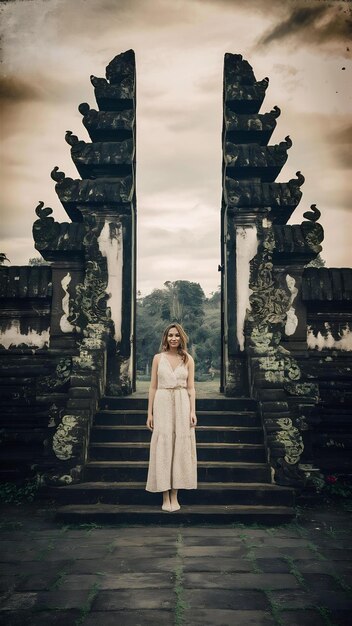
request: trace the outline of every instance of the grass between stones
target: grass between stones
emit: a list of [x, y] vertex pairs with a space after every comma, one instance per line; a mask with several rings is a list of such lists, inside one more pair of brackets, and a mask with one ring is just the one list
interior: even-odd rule
[[175, 612], [175, 626], [182, 626], [184, 623], [184, 613], [187, 608], [189, 608], [188, 604], [184, 598], [184, 589], [183, 582], [184, 578], [183, 571], [183, 558], [181, 552], [183, 544], [183, 538], [181, 533], [179, 532], [177, 537], [176, 544], [176, 560], [177, 562], [174, 571], [175, 580], [174, 589], [176, 597]]
[[[67, 566], [65, 566], [65, 567], [58, 571], [55, 579], [52, 583], [47, 589], [50, 591], [60, 588], [69, 572]], [[69, 566], [74, 563], [73, 559], [69, 564]]]
[[322, 618], [324, 622], [325, 626], [336, 626], [335, 622], [332, 621], [331, 613], [330, 612], [326, 607], [322, 606], [315, 606], [314, 608], [318, 611]]
[[326, 561], [327, 560], [325, 556], [322, 554], [321, 553], [318, 548], [313, 542], [309, 541], [307, 543], [307, 547], [313, 552], [315, 557], [320, 560], [322, 561]]
[[271, 608], [272, 615], [275, 621], [276, 626], [285, 626], [280, 614], [281, 610], [285, 610], [285, 607], [280, 606], [275, 600], [272, 595], [272, 590], [268, 589], [263, 590], [263, 591], [266, 596]]
[[340, 575], [336, 574], [336, 572], [332, 572], [331, 576], [332, 576], [334, 580], [348, 595], [352, 596], [352, 590], [351, 586], [347, 583], [346, 582]]
[[99, 591], [100, 587], [99, 583], [95, 582], [89, 591], [88, 597], [86, 603], [81, 607], [79, 616], [75, 622], [74, 626], [81, 626], [89, 613], [94, 600], [97, 595]]
[[283, 558], [288, 564], [290, 568], [289, 572], [294, 576], [302, 587], [307, 591], [308, 587], [304, 578], [304, 577], [297, 567], [293, 558], [289, 556], [285, 555], [284, 554]]
[[251, 538], [248, 537], [245, 532], [240, 533], [239, 537], [247, 549], [247, 552], [244, 558], [249, 561], [252, 567], [252, 572], [260, 574], [264, 572], [259, 566], [256, 559], [254, 548], [259, 547], [259, 546], [251, 541]]

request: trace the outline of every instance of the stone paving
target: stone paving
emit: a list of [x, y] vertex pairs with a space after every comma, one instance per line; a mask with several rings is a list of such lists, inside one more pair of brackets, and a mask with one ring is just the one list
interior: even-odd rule
[[1, 573], [0, 578], [0, 624], [6, 626], [149, 626], [306, 626], [345, 626], [352, 624], [352, 552], [350, 514], [342, 508], [311, 507], [298, 510], [298, 519], [286, 525], [262, 527], [250, 525], [214, 526], [83, 526], [61, 526], [54, 521], [55, 508], [39, 504], [4, 507], [0, 529]]

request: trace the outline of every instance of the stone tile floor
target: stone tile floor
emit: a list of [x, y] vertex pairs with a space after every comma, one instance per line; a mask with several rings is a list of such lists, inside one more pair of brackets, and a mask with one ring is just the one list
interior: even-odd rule
[[350, 512], [342, 507], [330, 506], [315, 506], [300, 508], [296, 520], [287, 525], [262, 527], [236, 524], [229, 526], [133, 526], [59, 525], [54, 520], [55, 507], [39, 503], [3, 507], [0, 528], [1, 573], [0, 578], [0, 624], [6, 626], [147, 626], [275, 626], [345, 626], [352, 624], [352, 532]]

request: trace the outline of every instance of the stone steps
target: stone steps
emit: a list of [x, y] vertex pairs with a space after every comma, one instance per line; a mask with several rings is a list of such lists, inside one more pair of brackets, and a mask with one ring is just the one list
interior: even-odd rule
[[[263, 444], [202, 443], [197, 443], [197, 461], [208, 460], [238, 461], [243, 460], [265, 463], [265, 449]], [[90, 461], [107, 460], [143, 460], [148, 461], [149, 457], [149, 443], [141, 442], [101, 442], [90, 444]]]
[[[270, 471], [266, 463], [227, 462], [202, 461], [198, 463], [198, 477], [199, 481], [240, 480], [263, 482], [270, 480]], [[148, 465], [148, 461], [108, 461], [90, 461], [86, 464], [84, 474], [85, 480], [120, 480], [125, 481], [143, 480], [147, 478]]]
[[[197, 412], [202, 411], [214, 412], [215, 411], [231, 411], [234, 415], [240, 411], [257, 411], [257, 405], [255, 400], [246, 397], [242, 398], [230, 398], [222, 396], [214, 398], [197, 398], [196, 403]], [[101, 401], [100, 406], [100, 410], [134, 410], [132, 409], [146, 410], [148, 405], [148, 397], [135, 395], [126, 397], [105, 396]]]
[[[256, 444], [263, 443], [263, 432], [261, 427], [243, 427], [221, 426], [197, 426], [196, 432], [197, 436], [197, 442], [249, 443]], [[92, 428], [91, 435], [91, 442], [134, 441], [149, 442], [151, 434], [146, 426], [120, 425], [118, 426], [96, 426]]]
[[202, 505], [182, 506], [180, 510], [173, 512], [165, 512], [155, 506], [129, 505], [117, 505], [96, 503], [92, 505], [66, 505], [61, 507], [58, 516], [61, 522], [70, 523], [77, 523], [142, 524], [200, 524], [235, 523], [262, 523], [273, 524], [289, 522], [292, 518], [292, 508], [284, 506], [236, 505]]
[[[294, 501], [294, 494], [292, 490], [269, 483], [253, 482], [249, 483], [233, 482], [199, 482], [197, 490], [183, 490], [180, 499], [184, 505], [200, 504], [214, 504], [227, 505], [240, 504], [253, 505], [253, 501], [258, 505], [272, 505], [292, 506]], [[60, 502], [85, 504], [101, 502], [113, 504], [160, 505], [160, 494], [145, 491], [145, 481], [137, 482], [118, 482], [88, 481], [83, 483], [68, 485], [64, 487], [50, 488], [51, 495], [55, 494], [55, 498]]]
[[[237, 411], [235, 415], [232, 411], [216, 411], [216, 414], [212, 411], [197, 410], [197, 416], [201, 425], [205, 426], [209, 425], [224, 426], [252, 426], [261, 427], [260, 421], [259, 417], [255, 411]], [[122, 425], [141, 425], [145, 426], [146, 420], [146, 409], [134, 409], [132, 410], [109, 410], [99, 411], [95, 417], [95, 426]]]
[[223, 398], [197, 399], [197, 415], [199, 425], [196, 429], [198, 470], [198, 488], [194, 490], [180, 490], [181, 510], [171, 514], [161, 510], [161, 493], [148, 493], [145, 489], [147, 474], [151, 433], [146, 426], [147, 398], [133, 397], [126, 398], [103, 398], [90, 433], [89, 457], [84, 469], [83, 483], [49, 488], [42, 492], [54, 497], [60, 505], [57, 514], [59, 520], [69, 522], [148, 523], [222, 523], [251, 521], [274, 523], [287, 521], [294, 516], [294, 491], [286, 487], [280, 487], [271, 483], [271, 471], [266, 459], [263, 431], [254, 400], [246, 398], [233, 399]]

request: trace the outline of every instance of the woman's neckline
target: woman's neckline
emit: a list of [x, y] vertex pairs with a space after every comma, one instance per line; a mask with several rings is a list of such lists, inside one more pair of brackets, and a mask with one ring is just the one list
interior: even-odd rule
[[162, 354], [167, 360], [169, 364], [172, 371], [175, 372], [177, 368], [181, 366], [181, 365], [185, 363], [181, 357], [178, 358], [181, 359], [181, 362], [177, 364], [175, 368], [173, 368], [171, 363], [168, 357], [164, 351]]

